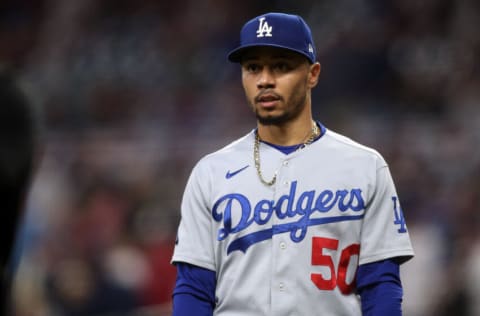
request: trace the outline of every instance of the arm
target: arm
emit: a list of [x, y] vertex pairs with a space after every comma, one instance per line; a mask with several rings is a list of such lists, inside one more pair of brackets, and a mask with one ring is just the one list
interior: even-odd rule
[[401, 305], [402, 301], [403, 291], [400, 278], [399, 265], [395, 259], [387, 259], [382, 261], [361, 265], [359, 266], [357, 274], [357, 288], [361, 298], [362, 312], [363, 316], [378, 316], [383, 315], [398, 316], [402, 315]]
[[404, 216], [399, 203], [395, 187], [387, 165], [381, 156], [377, 163], [373, 194], [369, 200], [365, 214], [362, 231], [367, 233], [362, 234], [361, 243], [361, 253], [359, 259], [359, 265], [357, 273], [357, 288], [361, 298], [363, 316], [389, 315], [398, 316], [402, 315], [401, 307], [403, 291], [400, 279], [399, 265], [413, 257], [414, 253], [411, 244]]
[[212, 230], [209, 201], [210, 191], [208, 166], [202, 163], [198, 163], [193, 170], [187, 183], [181, 205], [181, 220], [178, 228], [173, 257], [171, 262], [177, 267], [177, 278], [175, 288], [173, 292], [173, 316], [195, 315], [204, 316], [212, 316], [215, 303], [216, 275], [214, 260], [215, 256], [213, 244], [215, 234]]
[[206, 316], [212, 316], [215, 305], [215, 298], [216, 276], [215, 272], [210, 270], [186, 263], [182, 262], [176, 263], [177, 271], [177, 279], [175, 288], [173, 294], [173, 312], [172, 316], [187, 316], [191, 315]]

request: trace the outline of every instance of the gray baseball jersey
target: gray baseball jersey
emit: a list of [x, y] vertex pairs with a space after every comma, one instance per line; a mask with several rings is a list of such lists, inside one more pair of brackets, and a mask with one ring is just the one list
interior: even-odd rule
[[380, 154], [330, 130], [326, 130], [321, 138], [303, 149], [287, 155], [267, 144], [260, 143], [262, 173], [267, 180], [278, 172], [277, 180], [273, 187], [260, 183], [254, 164], [253, 156], [254, 132], [201, 159], [194, 168], [187, 184], [181, 206], [181, 220], [178, 230], [178, 242], [171, 262], [185, 262], [215, 271], [217, 278], [215, 315], [227, 316], [290, 315], [361, 315], [360, 301], [355, 292], [355, 276], [358, 265], [395, 257], [412, 257], [413, 251], [393, 181], [386, 163]]

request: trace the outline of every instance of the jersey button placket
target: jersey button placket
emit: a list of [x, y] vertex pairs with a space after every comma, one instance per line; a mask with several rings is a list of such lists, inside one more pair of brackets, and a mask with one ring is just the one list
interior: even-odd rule
[[[284, 174], [289, 174], [288, 170], [289, 160], [287, 159], [283, 161], [282, 165], [283, 171], [282, 169], [283, 173]], [[288, 186], [290, 185], [290, 181], [288, 179], [284, 179], [282, 182], [284, 186]]]
[[[288, 285], [291, 275], [291, 265], [288, 263], [291, 255], [289, 248], [290, 242], [290, 232], [283, 232], [281, 233], [274, 233], [272, 237], [272, 251], [273, 259], [272, 274], [272, 289], [271, 296], [272, 315], [281, 316], [292, 315], [292, 310], [295, 305], [295, 295], [292, 294]], [[274, 200], [277, 201], [283, 196], [288, 196], [291, 192], [291, 186], [293, 177], [290, 159], [286, 159], [280, 162], [278, 176], [279, 176], [277, 184], [275, 187], [275, 195]], [[289, 212], [287, 213], [288, 203], [284, 201], [280, 209], [275, 209], [273, 217], [273, 225], [284, 227], [290, 222], [296, 220], [288, 216]]]

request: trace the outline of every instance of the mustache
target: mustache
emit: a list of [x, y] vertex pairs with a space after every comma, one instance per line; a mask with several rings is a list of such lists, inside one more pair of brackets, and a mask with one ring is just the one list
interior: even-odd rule
[[259, 102], [264, 98], [268, 97], [269, 98], [274, 98], [279, 100], [283, 100], [283, 97], [277, 93], [271, 90], [263, 90], [265, 91], [261, 91], [254, 99], [255, 102]]

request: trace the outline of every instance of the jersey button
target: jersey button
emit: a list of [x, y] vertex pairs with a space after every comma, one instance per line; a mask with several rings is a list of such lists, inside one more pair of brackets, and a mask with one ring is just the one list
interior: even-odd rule
[[283, 282], [280, 282], [279, 285], [279, 289], [280, 291], [284, 291], [285, 290], [285, 286]]
[[284, 250], [285, 248], [286, 250], [286, 243], [285, 242], [281, 242], [280, 245], [280, 249]]
[[289, 162], [288, 160], [285, 160], [283, 163], [284, 166], [288, 166]]

